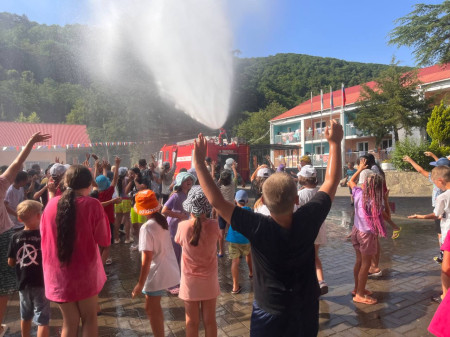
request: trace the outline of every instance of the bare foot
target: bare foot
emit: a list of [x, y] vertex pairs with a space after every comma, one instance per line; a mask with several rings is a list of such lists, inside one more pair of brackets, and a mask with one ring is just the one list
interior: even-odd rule
[[357, 303], [360, 303], [365, 304], [372, 305], [377, 303], [377, 300], [374, 298], [367, 295], [364, 295], [364, 297], [362, 297], [357, 294], [353, 297], [353, 301]]

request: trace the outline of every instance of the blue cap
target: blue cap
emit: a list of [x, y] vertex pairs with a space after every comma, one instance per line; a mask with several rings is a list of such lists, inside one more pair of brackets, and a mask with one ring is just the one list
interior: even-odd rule
[[246, 191], [244, 190], [239, 190], [238, 192], [237, 190], [235, 197], [235, 201], [239, 203], [240, 202], [244, 202], [246, 204], [248, 201], [248, 195]]
[[440, 157], [437, 161], [433, 162], [428, 163], [433, 166], [450, 166], [450, 160], [444, 157], [441, 158]]
[[103, 191], [109, 188], [111, 183], [111, 182], [107, 177], [103, 175], [100, 175], [96, 177], [96, 184], [97, 184], [100, 191]]

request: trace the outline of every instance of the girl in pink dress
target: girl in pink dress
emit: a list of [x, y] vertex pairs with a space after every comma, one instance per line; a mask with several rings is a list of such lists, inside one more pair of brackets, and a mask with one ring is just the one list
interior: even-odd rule
[[189, 192], [186, 200], [183, 204], [184, 210], [191, 214], [191, 219], [179, 223], [175, 241], [182, 246], [181, 275], [179, 298], [185, 301], [186, 325], [186, 337], [198, 336], [198, 332], [201, 312], [206, 337], [217, 336], [217, 325], [215, 315], [216, 300], [220, 292], [218, 277], [218, 264], [216, 252], [216, 244], [221, 235], [217, 221], [205, 217], [212, 209], [200, 186], [193, 186]]
[[110, 245], [111, 235], [108, 220], [101, 204], [98, 200], [88, 196], [91, 188], [92, 176], [88, 168], [81, 165], [75, 165], [68, 169], [65, 176], [66, 189], [62, 195], [51, 199], [44, 210], [41, 221], [41, 245], [46, 298], [59, 304], [63, 318], [62, 337], [78, 336], [79, 323], [81, 318], [83, 336], [98, 336], [97, 315], [97, 296], [106, 281], [106, 277], [99, 251], [98, 246], [106, 247]]

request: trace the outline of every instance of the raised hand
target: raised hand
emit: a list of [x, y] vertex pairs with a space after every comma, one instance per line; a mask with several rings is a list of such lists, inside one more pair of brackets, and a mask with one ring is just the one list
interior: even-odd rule
[[367, 168], [368, 168], [367, 161], [367, 159], [366, 158], [362, 158], [360, 159], [360, 163], [358, 169], [360, 171], [361, 171]]
[[198, 136], [198, 139], [194, 140], [194, 164], [197, 165], [201, 165], [201, 164], [205, 165], [204, 163], [205, 161], [207, 149], [207, 143], [206, 139], [201, 132]]
[[121, 162], [121, 158], [117, 156], [115, 158], [115, 164], [117, 168], [119, 167]]
[[405, 155], [402, 159], [403, 159], [403, 161], [407, 162], [411, 162], [411, 158], [409, 156]]
[[330, 125], [325, 129], [325, 136], [329, 143], [339, 143], [342, 141], [343, 135], [343, 130], [342, 125], [341, 125], [334, 119], [330, 121]]
[[51, 135], [49, 134], [41, 134], [40, 132], [36, 132], [38, 133], [33, 134], [30, 139], [29, 141], [33, 144], [39, 143], [40, 142], [44, 142], [51, 138]]

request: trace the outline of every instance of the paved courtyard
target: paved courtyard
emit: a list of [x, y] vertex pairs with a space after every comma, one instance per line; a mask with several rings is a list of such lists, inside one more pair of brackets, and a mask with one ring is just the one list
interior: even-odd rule
[[[391, 198], [396, 202], [397, 210], [394, 219], [403, 229], [398, 240], [387, 238], [381, 240], [382, 250], [381, 266], [383, 270], [383, 276], [376, 279], [368, 279], [368, 289], [372, 290], [379, 303], [372, 306], [352, 303], [354, 250], [346, 236], [350, 231], [352, 222], [352, 208], [349, 204], [349, 198], [341, 196], [336, 198], [326, 223], [328, 231], [328, 244], [322, 248], [320, 253], [324, 267], [325, 278], [329, 285], [329, 293], [320, 299], [320, 336], [428, 336], [427, 327], [437, 307], [430, 299], [440, 291], [440, 267], [432, 259], [438, 251], [437, 237], [433, 230], [432, 222], [407, 220], [405, 216], [411, 213], [428, 213], [432, 211], [430, 198]], [[132, 300], [130, 294], [138, 278], [140, 265], [138, 253], [129, 251], [129, 245], [121, 244], [112, 246], [113, 263], [108, 269], [110, 276], [99, 298], [102, 314], [99, 318], [99, 336], [152, 336], [149, 322], [145, 314], [143, 297]], [[230, 261], [226, 257], [219, 259], [219, 279], [222, 292], [218, 299], [217, 308], [217, 321], [219, 329], [219, 336], [248, 336], [253, 296], [252, 282], [248, 277], [248, 271], [244, 259], [241, 260], [240, 282], [243, 290], [240, 294], [234, 295], [230, 294], [232, 287]], [[184, 336], [184, 311], [183, 302], [176, 297], [168, 295], [162, 299], [166, 328], [166, 336]], [[6, 336], [20, 336], [19, 304], [17, 294], [9, 302], [5, 322], [10, 328]], [[58, 308], [52, 304], [51, 336], [57, 336], [62, 322]]]

